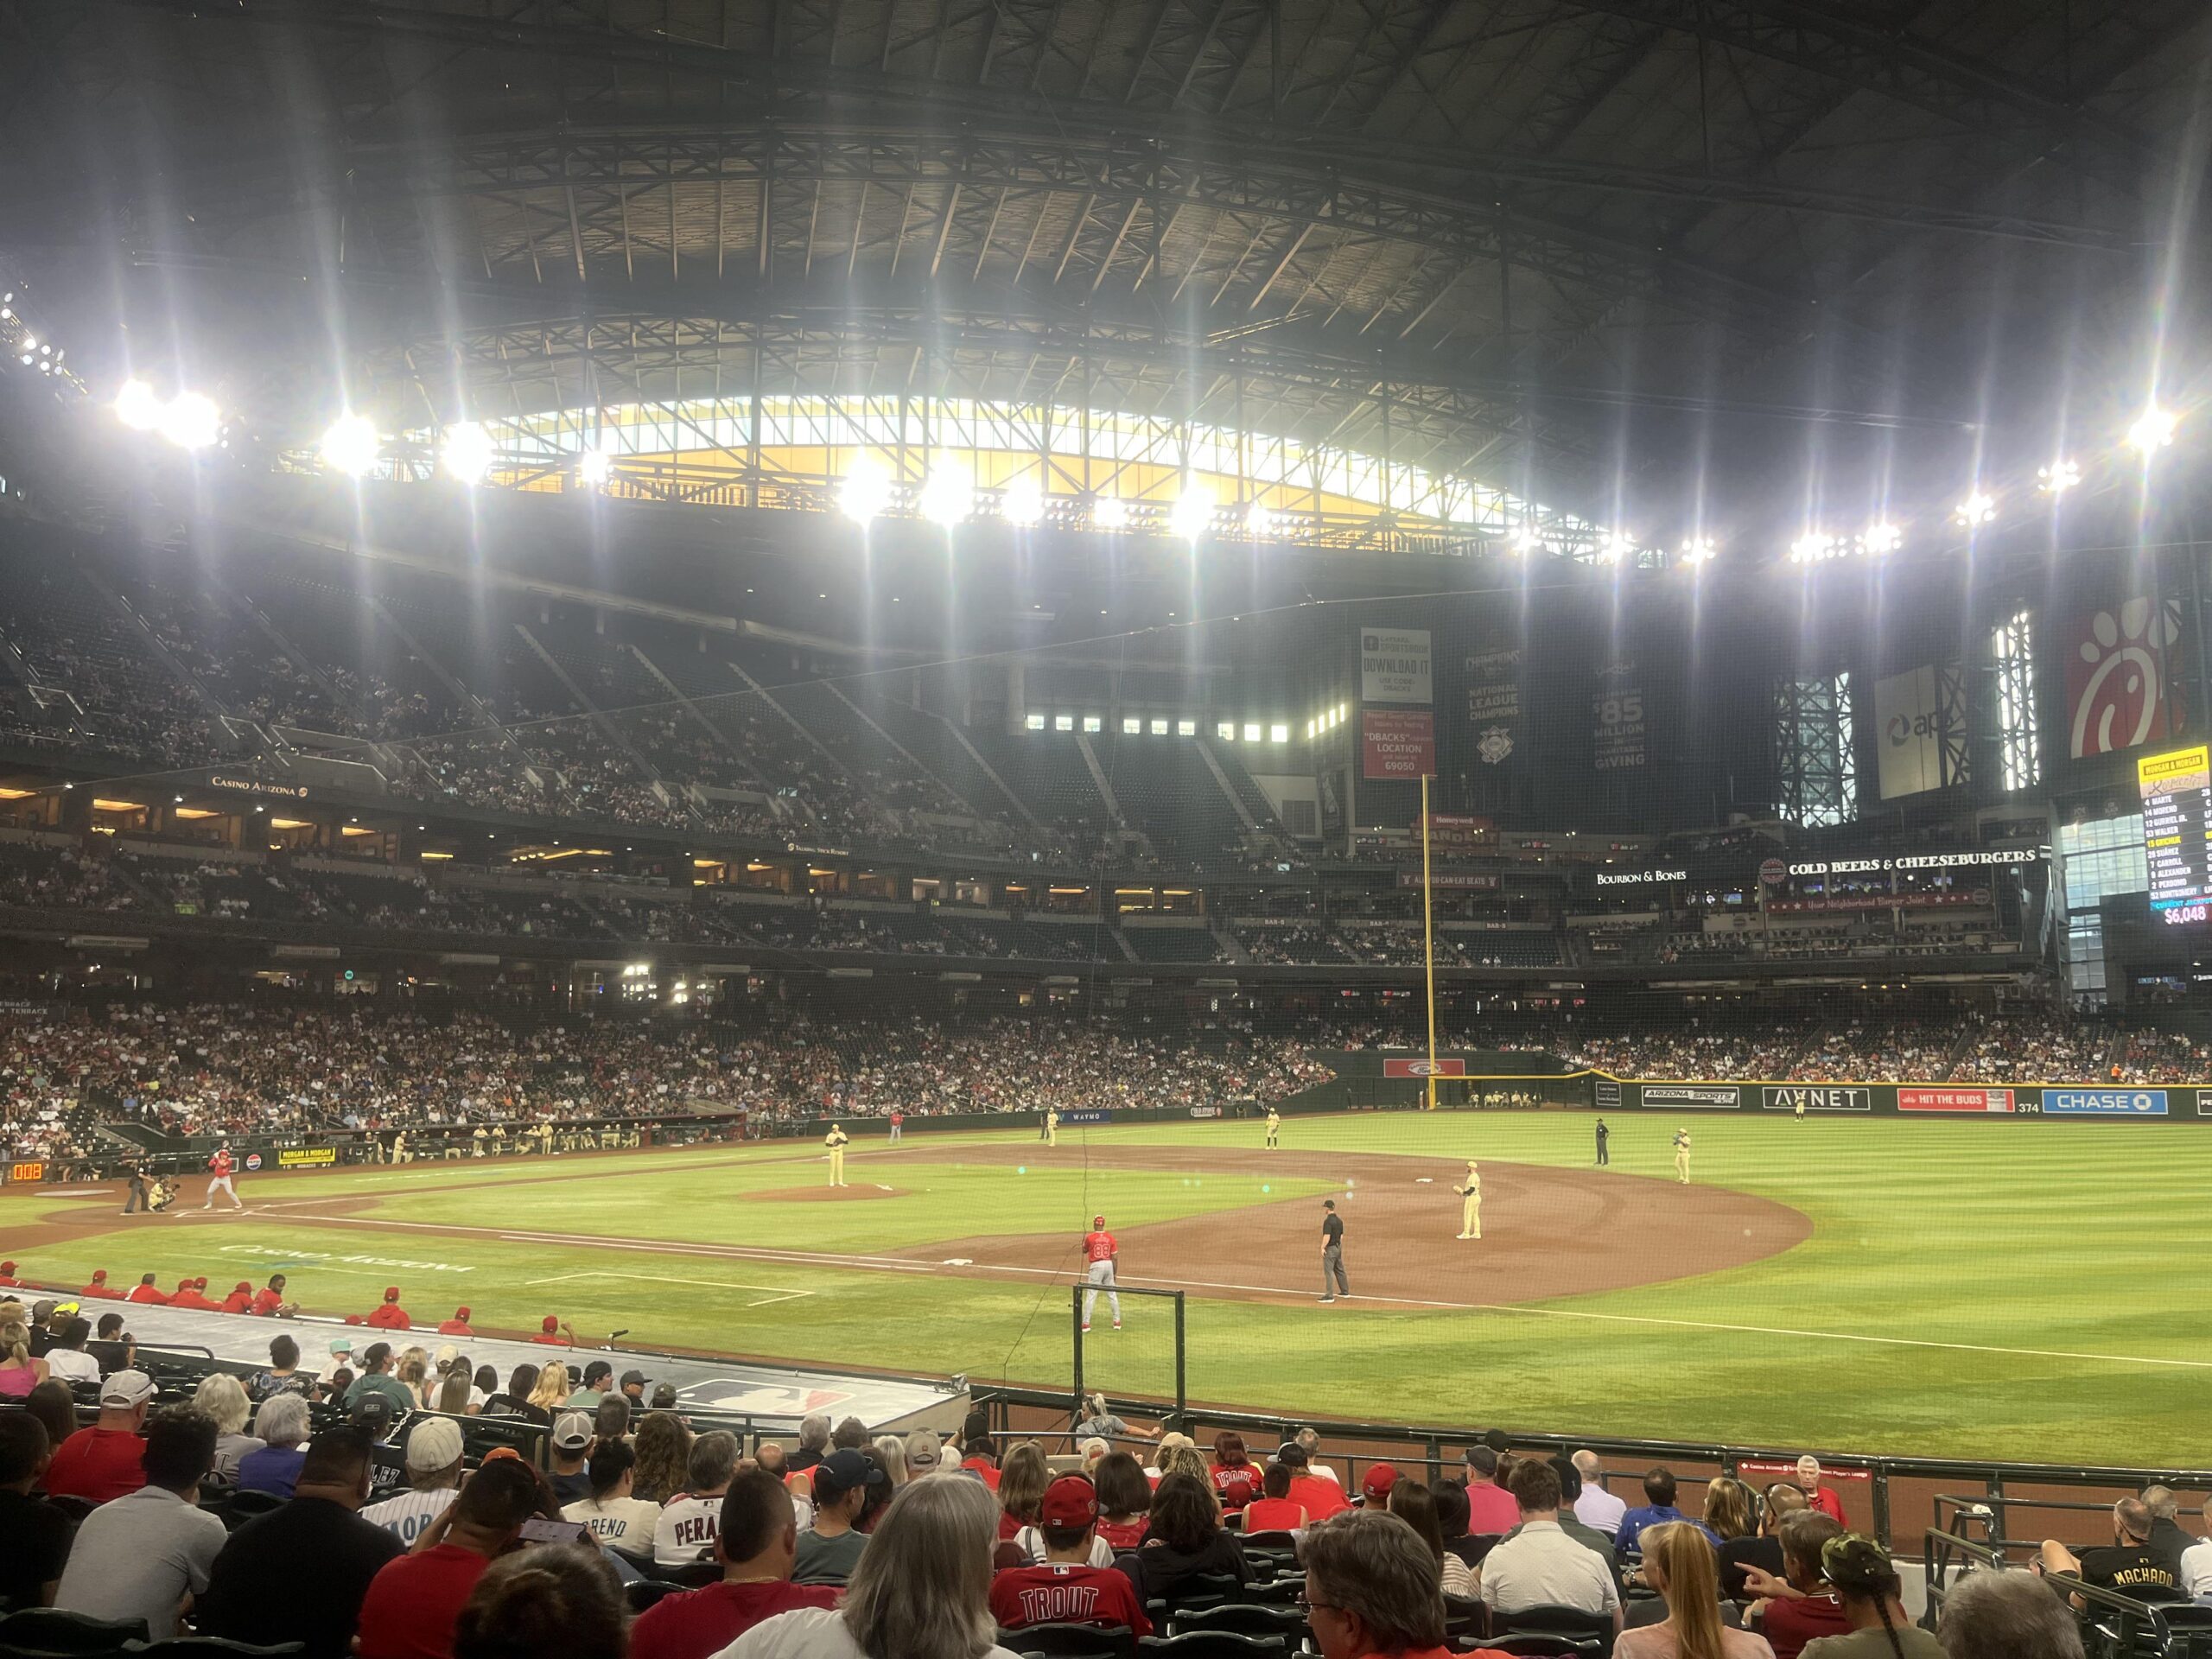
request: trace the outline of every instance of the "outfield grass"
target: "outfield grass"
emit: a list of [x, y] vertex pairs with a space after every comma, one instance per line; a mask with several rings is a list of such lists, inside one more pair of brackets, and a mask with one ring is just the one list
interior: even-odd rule
[[[1780, 1257], [1692, 1279], [1512, 1308], [1428, 1311], [1190, 1300], [1188, 1363], [1192, 1396], [1287, 1412], [1451, 1425], [1490, 1424], [1902, 1453], [2188, 1464], [2204, 1461], [2195, 1412], [2212, 1382], [2211, 1314], [2196, 1303], [2183, 1249], [2190, 1223], [2162, 1213], [2212, 1166], [2212, 1135], [2191, 1124], [1696, 1117], [1696, 1179], [1792, 1205], [1814, 1221], [1813, 1236]], [[1590, 1120], [1576, 1114], [1367, 1115], [1287, 1122], [1281, 1171], [1249, 1179], [1090, 1166], [1016, 1169], [961, 1161], [962, 1146], [1024, 1136], [912, 1136], [895, 1160], [855, 1158], [852, 1180], [895, 1184], [905, 1195], [862, 1203], [746, 1201], [747, 1194], [818, 1181], [821, 1167], [787, 1146], [625, 1161], [620, 1156], [247, 1179], [250, 1203], [293, 1204], [306, 1212], [146, 1225], [16, 1254], [42, 1278], [156, 1272], [258, 1278], [288, 1263], [296, 1293], [317, 1309], [365, 1308], [394, 1280], [419, 1319], [466, 1300], [484, 1325], [522, 1329], [557, 1310], [585, 1333], [628, 1326], [632, 1341], [1065, 1383], [1071, 1347], [1064, 1287], [594, 1245], [588, 1236], [861, 1253], [955, 1236], [1078, 1230], [1093, 1208], [1109, 1209], [1118, 1228], [1333, 1189], [1331, 1152], [1393, 1153], [1581, 1167], [1590, 1161]], [[1198, 1123], [1090, 1129], [1090, 1144], [1256, 1146], [1256, 1125]], [[1613, 1117], [1616, 1172], [1663, 1176], [1673, 1117]], [[1124, 1388], [1165, 1385], [1162, 1321], [1133, 1317], [1109, 1380]], [[0, 1239], [42, 1212], [72, 1212], [75, 1201], [13, 1192], [0, 1198]], [[410, 1228], [373, 1231], [309, 1218], [340, 1196]], [[500, 1228], [571, 1235], [575, 1244], [501, 1241]], [[432, 1190], [461, 1179], [516, 1186], [513, 1194]], [[1592, 1223], [1562, 1212], [1562, 1234]]]

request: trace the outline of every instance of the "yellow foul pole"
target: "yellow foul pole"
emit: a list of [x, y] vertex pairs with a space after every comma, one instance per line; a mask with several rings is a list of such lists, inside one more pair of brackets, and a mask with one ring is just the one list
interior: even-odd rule
[[1427, 1110], [1436, 1110], [1436, 1024], [1430, 836], [1430, 774], [1421, 776], [1421, 832], [1423, 862], [1424, 957], [1427, 1007], [1428, 1075], [1426, 1086]]

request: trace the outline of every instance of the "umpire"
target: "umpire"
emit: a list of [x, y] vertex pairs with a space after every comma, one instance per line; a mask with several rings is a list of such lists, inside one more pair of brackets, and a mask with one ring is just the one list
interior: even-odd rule
[[1325, 1200], [1324, 1208], [1322, 1262], [1323, 1293], [1319, 1300], [1325, 1303], [1333, 1302], [1341, 1297], [1349, 1300], [1350, 1294], [1343, 1261], [1344, 1222], [1338, 1214], [1333, 1200]]

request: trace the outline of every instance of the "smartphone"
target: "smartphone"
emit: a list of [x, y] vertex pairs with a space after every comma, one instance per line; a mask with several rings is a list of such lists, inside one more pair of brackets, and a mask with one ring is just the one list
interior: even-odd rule
[[533, 1516], [524, 1522], [519, 1535], [523, 1541], [530, 1543], [569, 1544], [577, 1541], [584, 1529], [584, 1522], [549, 1519]]

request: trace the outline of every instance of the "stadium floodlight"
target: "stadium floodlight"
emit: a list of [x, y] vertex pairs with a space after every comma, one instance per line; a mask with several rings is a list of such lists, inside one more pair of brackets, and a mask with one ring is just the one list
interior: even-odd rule
[[1186, 480], [1169, 513], [1170, 531], [1178, 537], [1195, 543], [1204, 537], [1211, 525], [1216, 506], [1212, 493], [1203, 484]]
[[1535, 555], [1546, 550], [1546, 543], [1541, 531], [1532, 524], [1523, 524], [1514, 531], [1508, 540], [1508, 545], [1513, 551], [1524, 556]]
[[1816, 563], [1834, 557], [1846, 550], [1845, 544], [1836, 538], [1824, 532], [1815, 531], [1802, 535], [1790, 544], [1789, 557], [1791, 562], [1801, 563]]
[[1129, 512], [1127, 502], [1119, 497], [1098, 498], [1092, 505], [1090, 515], [1094, 527], [1103, 530], [1118, 531], [1127, 528], [1129, 522]]
[[219, 410], [213, 401], [200, 393], [182, 391], [162, 410], [159, 429], [163, 438], [188, 451], [213, 443], [219, 436], [221, 422]]
[[1025, 477], [1015, 480], [1006, 487], [1001, 497], [1001, 515], [1008, 524], [1020, 527], [1033, 527], [1043, 520], [1046, 505], [1044, 493], [1035, 479]]
[[495, 456], [495, 447], [490, 435], [478, 422], [461, 421], [447, 429], [442, 459], [445, 469], [458, 480], [473, 485], [480, 482], [487, 472]]
[[603, 448], [594, 448], [583, 452], [579, 457], [577, 468], [579, 482], [585, 487], [595, 489], [604, 487], [611, 476], [613, 457], [612, 453]]
[[976, 495], [970, 477], [956, 466], [942, 465], [931, 469], [922, 486], [917, 503], [923, 518], [949, 530], [972, 516]]
[[1953, 516], [1955, 522], [1969, 529], [1991, 523], [1996, 515], [1997, 503], [1993, 497], [1977, 488], [1961, 499], [1955, 509]]
[[893, 480], [887, 468], [872, 456], [859, 456], [847, 474], [838, 491], [838, 508], [847, 518], [864, 525], [882, 514], [892, 500]]
[[1243, 515], [1243, 527], [1247, 537], [1255, 539], [1268, 538], [1277, 532], [1276, 514], [1261, 501], [1254, 500], [1247, 505]]
[[1680, 549], [1679, 556], [1681, 562], [1692, 567], [1696, 567], [1712, 560], [1717, 554], [1717, 544], [1711, 537], [1692, 537], [1684, 541]]
[[1866, 529], [1860, 537], [1859, 545], [1865, 553], [1878, 556], [1896, 552], [1902, 546], [1903, 532], [1897, 525], [1885, 522], [1878, 522]]
[[335, 472], [355, 478], [365, 475], [375, 467], [381, 442], [373, 422], [365, 416], [347, 412], [333, 422], [323, 435], [319, 454], [324, 465]]
[[2179, 418], [2177, 415], [2153, 404], [2129, 426], [2126, 435], [2129, 444], [2146, 458], [2173, 442]]
[[1637, 539], [1628, 531], [1612, 529], [1605, 534], [1599, 548], [1599, 556], [1604, 563], [1617, 564], [1633, 556], [1637, 550]]
[[148, 383], [135, 378], [126, 381], [119, 390], [113, 404], [114, 410], [120, 423], [129, 429], [141, 432], [153, 430], [161, 423], [163, 411], [162, 401]]
[[2044, 493], [2056, 497], [2078, 486], [2082, 480], [2082, 472], [2079, 464], [2069, 459], [2060, 459], [2049, 465], [2037, 468], [2038, 487]]

